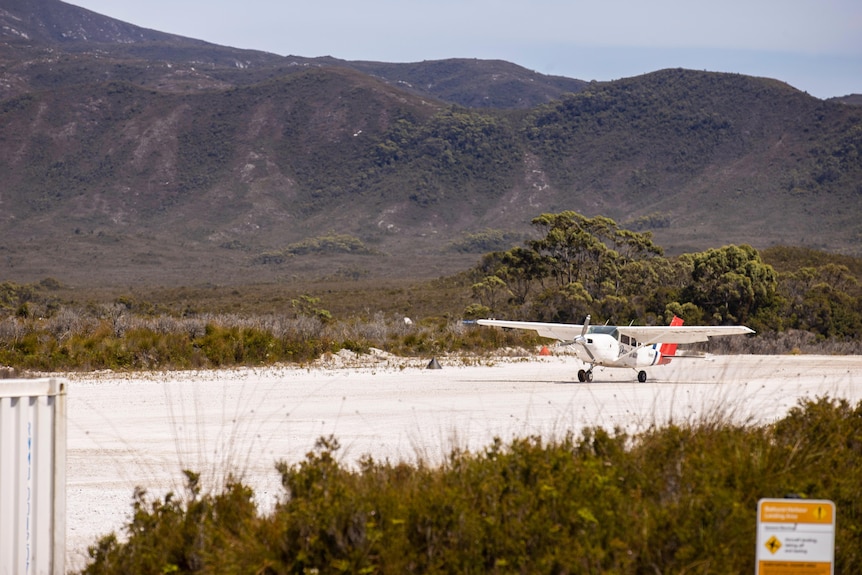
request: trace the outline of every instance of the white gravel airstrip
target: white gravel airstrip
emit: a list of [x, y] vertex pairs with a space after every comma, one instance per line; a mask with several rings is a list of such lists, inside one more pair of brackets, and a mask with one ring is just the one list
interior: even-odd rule
[[379, 460], [440, 462], [454, 448], [480, 450], [496, 436], [504, 440], [536, 434], [549, 438], [589, 426], [620, 427], [634, 433], [650, 425], [721, 417], [740, 422], [765, 423], [781, 417], [802, 398], [825, 396], [848, 399], [854, 404], [862, 400], [862, 356], [718, 356], [681, 360], [649, 370], [649, 382], [640, 385], [633, 370], [596, 368], [594, 383], [577, 383], [576, 373], [583, 365], [574, 357], [554, 355], [485, 359], [437, 358], [442, 369], [425, 369], [430, 359], [414, 360], [376, 355], [357, 358], [347, 351], [312, 366], [122, 374], [100, 373], [68, 375], [67, 503], [67, 571], [85, 566], [87, 547], [112, 530], [122, 537], [136, 485], [157, 496], [168, 490], [183, 494], [183, 468], [201, 473], [204, 489], [218, 490], [229, 472], [254, 488], [259, 505], [265, 510], [283, 495], [275, 461], [299, 462], [319, 437], [333, 435], [341, 442], [340, 457], [348, 465], [368, 454]]

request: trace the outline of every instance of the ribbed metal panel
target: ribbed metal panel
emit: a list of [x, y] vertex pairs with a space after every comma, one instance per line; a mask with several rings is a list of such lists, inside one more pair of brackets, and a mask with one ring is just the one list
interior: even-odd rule
[[33, 380], [0, 380], [0, 575], [60, 575], [64, 572], [65, 548], [66, 381], [53, 379]]

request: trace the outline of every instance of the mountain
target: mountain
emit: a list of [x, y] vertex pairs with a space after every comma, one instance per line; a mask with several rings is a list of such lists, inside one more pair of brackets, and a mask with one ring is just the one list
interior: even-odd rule
[[284, 281], [292, 277], [433, 277], [472, 266], [482, 249], [506, 249], [531, 233], [529, 220], [540, 213], [567, 210], [606, 215], [636, 230], [651, 230], [669, 253], [701, 250], [729, 243], [749, 243], [760, 248], [787, 243], [860, 256], [862, 187], [862, 107], [819, 100], [772, 79], [676, 69], [605, 83], [542, 76], [506, 62], [467, 60], [393, 64], [276, 55], [226, 47], [139, 28], [53, 0], [1, 0], [0, 5], [0, 235], [0, 273], [5, 280], [33, 281], [48, 277], [77, 285], [184, 284]]
[[503, 61], [468, 59], [451, 59], [447, 60], [405, 64], [370, 62], [346, 62], [342, 64], [422, 96], [431, 96], [441, 100], [472, 108], [511, 109], [525, 109], [557, 99], [564, 94], [580, 92], [587, 86], [587, 82], [563, 77], [543, 75]]
[[830, 98], [829, 101], [841, 103], [849, 105], [862, 106], [862, 94], [850, 94], [850, 95], [839, 97], [834, 98]]
[[232, 48], [142, 28], [55, 0], [1, 0], [0, 5], [0, 44], [3, 50], [3, 60], [14, 69], [16, 64], [39, 67], [28, 74], [16, 75], [18, 80], [29, 79], [35, 82], [33, 88], [45, 87], [48, 81], [56, 83], [107, 80], [122, 80], [157, 89], [190, 90], [252, 84], [310, 67], [342, 67], [354, 69], [418, 95], [469, 107], [504, 108], [527, 108], [550, 101], [565, 93], [579, 91], [587, 84], [580, 80], [539, 74], [507, 62], [469, 59], [424, 62], [417, 64], [398, 64], [371, 62], [350, 62], [332, 58], [283, 57], [259, 51]]

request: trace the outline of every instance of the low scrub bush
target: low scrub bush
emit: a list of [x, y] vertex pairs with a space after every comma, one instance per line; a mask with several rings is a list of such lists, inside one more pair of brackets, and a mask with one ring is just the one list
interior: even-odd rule
[[650, 429], [636, 436], [595, 428], [551, 440], [535, 437], [516, 439], [507, 445], [497, 440], [478, 453], [454, 450], [442, 465], [381, 462], [366, 456], [355, 468], [338, 462], [336, 438], [322, 438], [302, 462], [277, 464], [285, 491], [282, 501], [270, 514], [261, 514], [253, 505], [253, 493], [239, 482], [229, 480], [221, 493], [202, 495], [196, 475], [189, 472], [186, 498], [147, 499], [143, 490], [136, 493], [126, 542], [110, 534], [90, 548], [90, 562], [81, 573], [88, 575], [147, 573], [617, 573], [744, 573], [753, 570], [757, 500], [762, 497], [796, 496], [834, 500], [839, 514], [835, 546], [835, 573], [862, 573], [862, 402], [854, 408], [845, 401], [822, 398], [802, 402], [783, 419], [769, 426], [747, 426], [712, 417], [701, 422]]
[[[204, 368], [310, 362], [324, 354], [346, 349], [361, 353], [377, 348], [403, 357], [454, 352], [482, 355], [508, 348], [530, 349], [548, 342], [530, 331], [489, 329], [442, 317], [427, 321], [405, 323], [404, 318], [377, 313], [369, 319], [330, 320], [316, 315], [300, 315], [294, 318], [274, 315], [246, 316], [224, 314], [177, 317], [162, 315], [151, 317], [121, 315], [112, 319], [80, 313], [79, 318], [64, 308], [58, 320], [15, 317], [0, 320], [0, 364], [21, 370], [56, 371], [167, 369]], [[692, 346], [692, 350], [716, 353], [812, 353], [851, 354], [860, 352], [860, 342], [847, 340], [821, 340], [809, 332], [788, 331], [761, 335], [755, 338], [726, 338]]]
[[187, 317], [135, 314], [117, 306], [105, 306], [88, 309], [61, 308], [50, 318], [8, 317], [0, 322], [0, 364], [22, 369], [46, 371], [168, 369], [179, 369], [310, 362], [325, 354], [345, 349], [365, 354], [373, 347], [404, 356], [452, 351], [481, 352], [507, 346], [514, 347], [533, 345], [538, 341], [534, 334], [484, 329], [440, 316], [414, 323], [401, 316], [378, 312], [369, 318], [354, 317], [336, 321], [316, 298], [303, 296], [294, 301], [290, 315], [191, 314]]

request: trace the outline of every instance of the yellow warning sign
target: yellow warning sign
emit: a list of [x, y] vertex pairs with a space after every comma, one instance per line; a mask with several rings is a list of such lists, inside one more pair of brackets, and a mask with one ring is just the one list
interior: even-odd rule
[[836, 512], [834, 502], [825, 500], [774, 499], [762, 499], [758, 502], [757, 525], [757, 536], [756, 575], [833, 575]]
[[834, 504], [830, 502], [806, 502], [798, 500], [773, 500], [760, 505], [760, 521], [764, 522], [785, 523], [802, 523], [829, 524], [833, 523]]
[[782, 545], [779, 539], [773, 535], [767, 540], [766, 545], [767, 549], [773, 554], [777, 553], [780, 549]]

